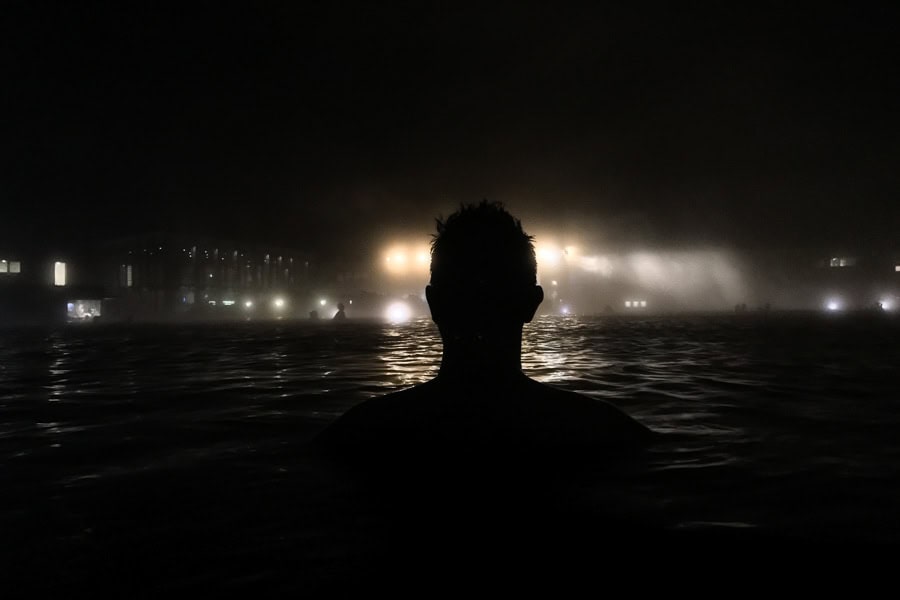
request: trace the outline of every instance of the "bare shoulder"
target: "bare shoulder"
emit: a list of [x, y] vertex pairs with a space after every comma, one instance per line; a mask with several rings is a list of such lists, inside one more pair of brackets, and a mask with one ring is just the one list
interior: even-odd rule
[[550, 442], [578, 445], [642, 445], [651, 441], [657, 436], [654, 432], [609, 402], [545, 385], [530, 379], [523, 402], [528, 408], [528, 417], [534, 421], [536, 433]]
[[368, 399], [353, 407], [331, 424], [316, 437], [315, 443], [321, 447], [365, 444], [372, 441], [383, 440], [383, 436], [387, 433], [407, 428], [423, 418], [427, 399], [432, 395], [433, 382], [429, 382], [389, 394]]

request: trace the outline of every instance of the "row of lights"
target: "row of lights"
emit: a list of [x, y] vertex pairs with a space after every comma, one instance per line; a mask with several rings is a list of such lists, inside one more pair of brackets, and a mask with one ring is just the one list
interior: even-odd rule
[[[412, 310], [409, 305], [403, 302], [392, 302], [386, 309], [384, 315], [387, 321], [391, 323], [398, 324], [408, 322], [412, 317]], [[278, 311], [282, 311], [286, 306], [286, 300], [281, 297], [277, 297], [272, 300], [272, 307]], [[244, 303], [245, 309], [250, 310], [254, 308], [254, 302], [248, 299]], [[319, 305], [324, 307], [328, 304], [327, 300], [323, 298], [318, 301]], [[352, 299], [348, 301], [349, 306], [353, 304]]]
[[644, 300], [625, 300], [624, 304], [626, 308], [646, 308], [648, 303]]
[[384, 268], [390, 274], [396, 276], [403, 276], [415, 273], [423, 273], [427, 272], [430, 262], [430, 254], [425, 246], [409, 249], [411, 248], [400, 246], [396, 246], [386, 252], [384, 256]]
[[[825, 309], [830, 312], [839, 312], [845, 310], [845, 303], [839, 298], [829, 298], [825, 304]], [[886, 311], [893, 310], [895, 307], [895, 302], [888, 297], [877, 302], [875, 306]]]

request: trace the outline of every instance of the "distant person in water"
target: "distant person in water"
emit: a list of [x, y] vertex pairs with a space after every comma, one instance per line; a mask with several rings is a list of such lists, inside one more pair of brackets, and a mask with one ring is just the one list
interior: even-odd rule
[[431, 251], [431, 280], [425, 291], [430, 310], [444, 343], [439, 375], [424, 384], [364, 402], [347, 412], [317, 437], [316, 442], [323, 447], [363, 455], [372, 450], [394, 448], [414, 453], [428, 448], [455, 452], [489, 447], [504, 448], [620, 447], [644, 444], [654, 433], [610, 404], [571, 392], [556, 389], [526, 377], [521, 368], [522, 325], [531, 321], [545, 294], [536, 281], [536, 260], [532, 238], [523, 231], [521, 224], [498, 203], [482, 202], [465, 206], [445, 220], [438, 220]]
[[333, 317], [333, 320], [342, 320], [346, 319], [345, 308], [343, 304], [339, 302], [337, 306], [338, 310]]

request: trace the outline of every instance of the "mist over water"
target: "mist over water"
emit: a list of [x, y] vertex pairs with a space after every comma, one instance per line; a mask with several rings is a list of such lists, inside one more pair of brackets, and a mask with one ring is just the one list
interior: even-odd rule
[[749, 292], [741, 265], [731, 253], [722, 250], [644, 251], [621, 254], [576, 255], [556, 262], [546, 249], [544, 258], [551, 258], [538, 265], [542, 285], [560, 288], [557, 300], [570, 302], [578, 313], [598, 313], [609, 308], [620, 311], [627, 307], [625, 302], [644, 301], [651, 312], [663, 310], [711, 311], [731, 309], [737, 303], [747, 301]]

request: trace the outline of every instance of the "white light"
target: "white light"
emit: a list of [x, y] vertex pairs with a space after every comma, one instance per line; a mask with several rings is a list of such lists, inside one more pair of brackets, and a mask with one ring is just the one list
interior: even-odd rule
[[647, 306], [647, 302], [643, 300], [639, 302], [641, 307], [645, 307]]
[[568, 315], [570, 314], [570, 310], [569, 307], [564, 305], [564, 306], [561, 307], [561, 313], [564, 315]]
[[233, 300], [223, 300], [222, 303], [225, 306], [231, 306], [235, 304], [235, 301]]
[[632, 302], [630, 301], [625, 301], [625, 307], [630, 308], [632, 306]]
[[54, 262], [54, 286], [66, 286], [66, 262]]
[[894, 304], [892, 300], [888, 298], [887, 298], [880, 300], [880, 303], [882, 310], [891, 310], [894, 308]]
[[275, 308], [279, 309], [283, 308], [285, 304], [285, 300], [284, 299], [279, 297], [274, 299], [273, 304]]
[[387, 320], [392, 323], [403, 323], [409, 321], [412, 315], [412, 311], [408, 305], [402, 302], [394, 302], [388, 306], [385, 315]]
[[829, 300], [826, 305], [827, 310], [832, 311], [836, 311], [840, 310], [841, 306], [840, 304], [841, 303], [836, 300]]
[[557, 286], [558, 284], [559, 283], [555, 280], [552, 280], [551, 283], [552, 286]]
[[251, 300], [247, 300], [246, 302], [245, 300], [244, 306], [249, 309], [253, 307], [253, 303]]
[[320, 301], [319, 302], [321, 306], [325, 306], [327, 302], [326, 299], [320, 299]]

